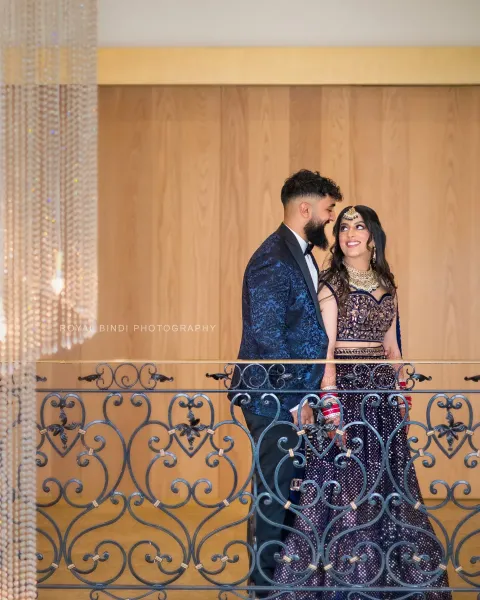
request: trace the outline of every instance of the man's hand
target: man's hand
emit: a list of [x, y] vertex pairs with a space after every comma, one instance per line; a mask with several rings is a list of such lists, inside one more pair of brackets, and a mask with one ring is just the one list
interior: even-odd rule
[[[301, 409], [301, 425], [314, 424], [315, 420], [313, 410], [310, 405], [306, 402]], [[296, 409], [292, 414], [293, 420], [295, 425], [298, 426], [298, 412]]]

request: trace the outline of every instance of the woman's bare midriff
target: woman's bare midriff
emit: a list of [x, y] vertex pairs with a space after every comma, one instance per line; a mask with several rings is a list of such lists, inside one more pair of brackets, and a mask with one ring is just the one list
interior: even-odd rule
[[375, 348], [382, 347], [382, 344], [375, 342], [354, 342], [356, 341], [349, 342], [337, 341], [335, 347], [338, 348]]

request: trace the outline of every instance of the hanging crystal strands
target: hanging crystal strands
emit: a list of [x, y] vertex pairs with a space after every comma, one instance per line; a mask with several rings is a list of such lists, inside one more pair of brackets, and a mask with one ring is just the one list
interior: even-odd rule
[[35, 464], [37, 436], [35, 391], [37, 359], [90, 337], [96, 330], [97, 297], [97, 119], [96, 54], [97, 0], [0, 0], [0, 399], [0, 597], [11, 600], [36, 598]]

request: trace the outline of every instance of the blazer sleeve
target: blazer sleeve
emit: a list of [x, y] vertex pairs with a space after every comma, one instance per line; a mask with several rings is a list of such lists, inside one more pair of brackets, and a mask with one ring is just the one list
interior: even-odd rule
[[247, 274], [247, 290], [250, 313], [251, 330], [258, 349], [258, 359], [269, 358], [290, 358], [287, 337], [286, 316], [290, 292], [290, 280], [287, 267], [272, 256], [250, 265]]
[[[247, 274], [247, 290], [249, 303], [252, 332], [258, 349], [258, 360], [267, 359], [287, 359], [291, 357], [287, 336], [287, 313], [291, 292], [291, 279], [288, 267], [273, 256], [251, 264]], [[285, 365], [285, 371], [281, 383], [279, 377], [274, 383], [273, 388], [282, 405], [289, 410], [299, 404], [299, 394], [281, 394], [282, 390], [294, 390], [302, 387], [300, 382], [304, 368], [300, 365]]]

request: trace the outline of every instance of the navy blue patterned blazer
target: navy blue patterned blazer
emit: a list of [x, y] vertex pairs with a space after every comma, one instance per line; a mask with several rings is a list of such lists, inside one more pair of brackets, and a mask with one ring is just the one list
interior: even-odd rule
[[[296, 237], [289, 228], [282, 223], [278, 229], [263, 242], [250, 259], [244, 275], [242, 298], [243, 333], [238, 358], [259, 360], [266, 359], [324, 359], [327, 353], [328, 341], [320, 311], [317, 294], [304, 255]], [[284, 365], [285, 373], [281, 367], [270, 369], [269, 377], [265, 379], [263, 370], [241, 364], [236, 366], [232, 379], [229, 398], [235, 398], [234, 388], [247, 392], [250, 386], [265, 390], [274, 390], [281, 403], [280, 420], [291, 420], [290, 409], [298, 405], [305, 394], [283, 393], [281, 391], [298, 389], [318, 392], [325, 365]], [[273, 417], [277, 409], [276, 402], [271, 398], [261, 399], [262, 393], [249, 393], [251, 401], [243, 406], [258, 415]], [[267, 370], [273, 364], [266, 362]]]

